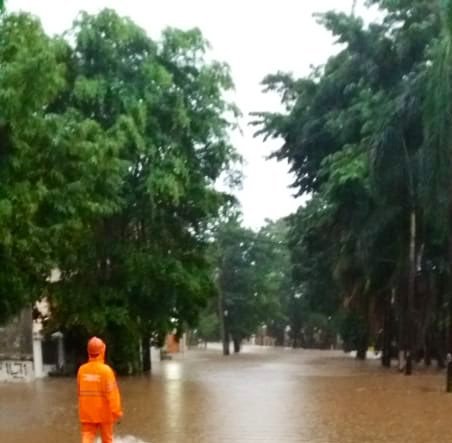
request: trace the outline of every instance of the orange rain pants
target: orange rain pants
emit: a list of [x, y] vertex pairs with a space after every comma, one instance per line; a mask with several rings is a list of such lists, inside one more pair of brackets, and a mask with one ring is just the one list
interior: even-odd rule
[[96, 437], [99, 431], [102, 439], [102, 443], [113, 443], [113, 423], [92, 424], [94, 423], [82, 423], [82, 443], [94, 443]]

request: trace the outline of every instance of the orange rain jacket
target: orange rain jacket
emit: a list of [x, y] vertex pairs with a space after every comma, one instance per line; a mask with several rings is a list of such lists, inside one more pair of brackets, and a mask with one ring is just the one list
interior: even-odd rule
[[93, 423], [97, 424], [106, 423], [113, 423], [119, 420], [122, 416], [121, 399], [115, 376], [113, 371], [108, 365], [104, 363], [104, 356], [104, 352], [97, 357], [90, 357], [88, 362], [80, 367], [77, 375], [79, 406], [80, 423]]

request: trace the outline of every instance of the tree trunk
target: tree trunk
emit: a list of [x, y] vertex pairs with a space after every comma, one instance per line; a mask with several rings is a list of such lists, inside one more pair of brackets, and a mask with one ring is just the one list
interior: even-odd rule
[[438, 311], [437, 322], [435, 326], [435, 345], [436, 351], [437, 365], [438, 369], [445, 369], [446, 365], [445, 356], [446, 358], [446, 334], [444, 326], [441, 323], [441, 321], [444, 321], [444, 317], [440, 314], [442, 314], [440, 306]]
[[449, 217], [448, 240], [448, 256], [449, 266], [447, 280], [447, 291], [448, 309], [448, 316], [447, 351], [447, 366], [446, 389], [448, 393], [452, 392], [452, 222], [452, 201], [449, 207]]
[[408, 292], [407, 295], [407, 347], [405, 357], [406, 355], [405, 375], [412, 375], [414, 334], [414, 299], [415, 293], [416, 271], [416, 213], [414, 207], [411, 212], [410, 221], [410, 231], [409, 254]]
[[432, 324], [432, 345], [434, 353], [434, 358], [437, 360], [437, 369], [445, 369], [445, 363], [446, 349], [444, 323], [445, 319], [444, 312], [444, 275], [436, 275], [435, 290], [435, 295], [434, 318]]
[[405, 362], [404, 358], [406, 346], [406, 299], [406, 295], [399, 294], [398, 309], [398, 369], [400, 372], [404, 371]]
[[227, 323], [227, 319], [225, 319], [225, 331], [223, 341], [223, 355], [228, 356], [230, 355], [230, 336], [228, 327]]
[[226, 356], [230, 355], [230, 340], [229, 333], [227, 325], [227, 321], [225, 317], [222, 324], [224, 324], [223, 331], [222, 339], [223, 355]]
[[233, 337], [234, 354], [235, 353], [239, 353], [241, 349], [241, 339], [238, 337]]
[[218, 288], [218, 314], [220, 325], [220, 329], [223, 351], [223, 355], [227, 356], [230, 354], [229, 349], [229, 332], [227, 326], [227, 317], [225, 312], [224, 297], [221, 288]]
[[362, 361], [366, 360], [367, 356], [367, 340], [365, 346], [360, 346], [357, 351], [357, 357], [356, 355], [357, 360], [361, 360]]
[[436, 334], [436, 343], [435, 341], [436, 348], [437, 368], [440, 369], [445, 369], [446, 365], [445, 358], [446, 353], [445, 352], [445, 341], [443, 335], [440, 330], [440, 332]]
[[368, 347], [369, 343], [369, 337], [368, 333], [364, 333], [360, 338], [357, 349], [357, 354], [356, 358], [363, 361], [366, 360]]
[[388, 293], [385, 298], [384, 313], [383, 337], [382, 350], [382, 364], [384, 367], [391, 368], [391, 354], [392, 332], [392, 303], [391, 305], [392, 294]]
[[397, 330], [398, 338], [397, 342], [398, 370], [403, 373], [405, 364], [404, 357], [406, 346], [406, 303], [406, 279], [403, 274], [403, 282], [399, 281], [398, 285], [397, 308]]
[[424, 363], [426, 367], [431, 367], [435, 343], [434, 344], [435, 328], [436, 317], [437, 296], [437, 292], [434, 279], [434, 274], [429, 268], [427, 271], [428, 293], [427, 313], [425, 321], [426, 325], [425, 327], [424, 344]]
[[150, 343], [150, 337], [146, 334], [142, 339], [142, 345], [143, 365], [143, 372], [150, 372], [151, 370], [151, 364]]
[[432, 341], [431, 328], [429, 327], [428, 331], [427, 331], [425, 339], [424, 354], [424, 363], [426, 367], [430, 367], [431, 366], [432, 346]]
[[275, 339], [275, 346], [280, 347], [284, 346], [285, 342], [284, 331], [283, 329], [279, 329], [274, 333]]
[[359, 360], [365, 360], [367, 357], [367, 350], [368, 352], [370, 333], [372, 328], [371, 325], [371, 313], [373, 306], [372, 300], [370, 294], [365, 294], [364, 306], [361, 306], [359, 319], [361, 324], [360, 325], [360, 333], [358, 338], [357, 347], [357, 353], [356, 358]]
[[293, 334], [293, 340], [292, 347], [295, 349], [302, 347], [304, 347], [303, 344], [302, 334], [300, 330], [295, 330], [295, 332]]

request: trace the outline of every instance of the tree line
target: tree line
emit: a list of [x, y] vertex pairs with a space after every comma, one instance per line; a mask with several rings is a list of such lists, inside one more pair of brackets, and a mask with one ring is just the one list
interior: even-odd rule
[[307, 194], [311, 199], [290, 218], [289, 244], [295, 280], [303, 300], [340, 314], [342, 335], [346, 345], [358, 350], [358, 358], [365, 358], [368, 346], [373, 344], [382, 350], [382, 363], [389, 367], [392, 357], [400, 357], [400, 364], [409, 375], [415, 362], [437, 360], [439, 367], [445, 367], [447, 354], [452, 353], [452, 188], [451, 184], [452, 76], [452, 2], [425, 0], [370, 0], [367, 4], [380, 9], [382, 20], [368, 24], [354, 15], [332, 12], [318, 16], [318, 20], [335, 38], [340, 50], [322, 66], [314, 68], [309, 76], [298, 79], [282, 72], [267, 76], [263, 83], [266, 91], [279, 94], [287, 112], [255, 114], [259, 135], [283, 139], [282, 146], [273, 154], [276, 159], [288, 161], [295, 176], [294, 187], [300, 195]]
[[[264, 324], [280, 345], [288, 334], [293, 346], [312, 346], [314, 332], [322, 332], [325, 347], [340, 333], [346, 349], [357, 349], [358, 358], [364, 358], [370, 344], [382, 350], [382, 364], [388, 367], [395, 356], [408, 374], [416, 361], [444, 367], [452, 350], [452, 188], [451, 183], [452, 49], [452, 2], [436, 0], [369, 0], [369, 5], [380, 8], [382, 20], [369, 24], [354, 15], [332, 12], [317, 16], [319, 21], [335, 37], [339, 50], [324, 66], [315, 67], [309, 76], [299, 79], [281, 72], [267, 76], [263, 83], [266, 92], [279, 94], [286, 112], [254, 114], [257, 135], [282, 139], [282, 145], [272, 156], [290, 164], [297, 194], [310, 196], [308, 202], [286, 219], [266, 224], [258, 233], [241, 226], [233, 196], [217, 191], [214, 183], [226, 175], [233, 183], [237, 178], [235, 167], [240, 158], [227, 137], [240, 111], [223, 97], [233, 86], [228, 67], [205, 57], [208, 45], [199, 31], [166, 30], [156, 42], [131, 21], [108, 9], [97, 15], [80, 14], [69, 32], [49, 38], [36, 19], [27, 14], [0, 14], [0, 321], [5, 321], [27, 304], [46, 295], [53, 311], [46, 328], [64, 331], [69, 344], [77, 349], [89, 334], [100, 331], [113, 345], [111, 359], [125, 371], [139, 370], [140, 345], [145, 350], [150, 340], [160, 344], [167, 331], [198, 327], [201, 336], [218, 336], [220, 327], [238, 352], [241, 342]], [[62, 272], [59, 282], [48, 282], [49, 271], [57, 267]]]

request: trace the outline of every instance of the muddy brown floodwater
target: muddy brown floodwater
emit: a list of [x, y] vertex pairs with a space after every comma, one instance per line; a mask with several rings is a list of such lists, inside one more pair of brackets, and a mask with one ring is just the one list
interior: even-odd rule
[[[452, 396], [444, 393], [444, 374], [423, 372], [411, 377], [405, 377], [392, 370], [382, 370], [376, 362], [359, 363], [339, 352], [300, 351], [253, 348], [245, 348], [245, 353], [225, 359], [215, 351], [191, 351], [175, 360], [161, 363], [151, 377], [126, 378], [120, 379], [126, 417], [117, 429], [118, 441], [160, 443], [370, 443], [376, 442], [409, 443], [452, 442]], [[75, 381], [71, 379], [50, 379], [28, 384], [0, 384], [0, 443], [79, 443], [75, 389]]]

